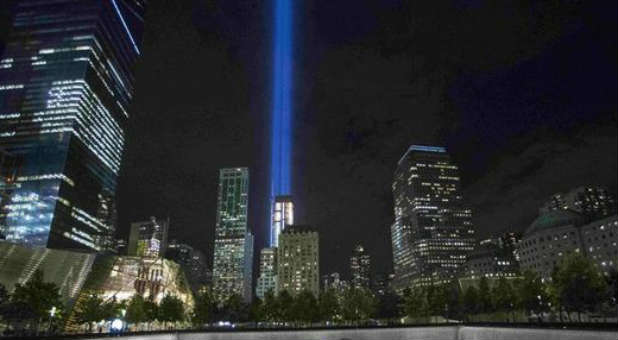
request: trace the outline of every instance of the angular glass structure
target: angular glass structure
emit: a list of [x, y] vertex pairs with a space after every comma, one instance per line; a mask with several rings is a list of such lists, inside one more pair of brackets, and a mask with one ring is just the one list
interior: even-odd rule
[[213, 289], [215, 297], [222, 302], [232, 295], [236, 294], [244, 297], [245, 301], [250, 301], [252, 296], [253, 236], [247, 226], [248, 208], [249, 174], [248, 168], [242, 167], [240, 168], [228, 168], [220, 169], [219, 176], [217, 215], [215, 230], [213, 274]]
[[4, 55], [0, 61], [0, 148], [17, 159], [17, 177], [10, 194], [0, 206], [0, 231], [6, 240], [27, 245], [90, 251], [98, 251], [112, 246], [109, 238], [114, 232], [115, 209], [113, 203], [125, 140], [125, 129], [129, 115], [127, 111], [133, 92], [134, 81], [133, 70], [140, 53], [138, 46], [143, 24], [144, 0], [56, 0], [52, 1], [22, 0], [17, 5], [12, 30]]
[[459, 269], [466, 261], [467, 257], [474, 248], [474, 230], [471, 219], [472, 215], [471, 210], [465, 206], [461, 193], [458, 168], [451, 160], [443, 147], [412, 145], [399, 161], [392, 187], [394, 198], [395, 222], [391, 227], [391, 231], [395, 277], [392, 286], [399, 292], [408, 287], [447, 283], [454, 279]]

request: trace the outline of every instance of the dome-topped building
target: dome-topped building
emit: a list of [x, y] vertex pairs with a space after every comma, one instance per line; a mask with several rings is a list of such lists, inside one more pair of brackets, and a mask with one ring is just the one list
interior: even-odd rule
[[580, 226], [586, 223], [586, 217], [574, 211], [566, 210], [555, 210], [543, 214], [536, 218], [525, 232], [525, 234], [529, 234], [537, 232], [571, 225], [572, 226]]
[[588, 223], [589, 218], [582, 214], [571, 210], [552, 210], [544, 213], [537, 217], [526, 230], [519, 246], [520, 264], [522, 269], [529, 269], [538, 273], [545, 279], [549, 279], [554, 268], [564, 257], [573, 252], [580, 252], [589, 257], [605, 272], [611, 267], [616, 268], [618, 264], [618, 219], [616, 215]]

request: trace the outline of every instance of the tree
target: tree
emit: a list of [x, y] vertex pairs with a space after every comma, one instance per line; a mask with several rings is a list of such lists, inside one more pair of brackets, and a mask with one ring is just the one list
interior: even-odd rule
[[353, 287], [345, 290], [343, 295], [342, 308], [342, 315], [345, 321], [354, 321], [367, 320], [374, 315], [376, 303], [373, 294], [369, 291], [363, 288], [357, 288]]
[[446, 317], [447, 307], [448, 309], [447, 302], [448, 293], [446, 285], [433, 285], [426, 287], [426, 297], [428, 310], [427, 314], [436, 315], [442, 315]]
[[180, 299], [173, 295], [167, 294], [161, 301], [159, 307], [158, 320], [159, 320], [165, 323], [175, 323], [184, 320], [184, 304]]
[[[492, 289], [491, 294], [493, 300], [493, 304], [496, 311], [501, 312], [506, 312], [511, 311], [512, 313], [516, 303], [516, 299], [514, 291], [512, 286], [505, 277], [500, 277], [497, 283]], [[513, 321], [515, 321], [514, 316], [513, 317]]]
[[448, 319], [461, 319], [464, 313], [463, 306], [463, 294], [462, 294], [458, 284], [454, 283], [447, 287], [446, 296], [447, 310], [447, 314], [444, 316]]
[[607, 296], [607, 285], [602, 275], [591, 261], [579, 253], [575, 253], [566, 257], [558, 267], [554, 270], [552, 283], [555, 288], [555, 293], [559, 304], [565, 308], [567, 312], [572, 311], [577, 312], [579, 321], [581, 322], [581, 312], [593, 312]]
[[250, 303], [249, 310], [249, 320], [255, 322], [260, 321], [264, 319], [263, 312], [263, 304], [262, 300], [257, 297], [256, 296], [251, 304]]
[[281, 317], [279, 314], [279, 310], [277, 298], [274, 294], [272, 289], [265, 292], [264, 299], [262, 307], [262, 318], [267, 321], [277, 321], [281, 319]]
[[305, 323], [310, 323], [318, 320], [318, 316], [317, 314], [318, 310], [318, 305], [317, 301], [315, 297], [311, 292], [307, 290], [302, 290], [294, 300], [293, 306], [293, 310], [294, 320], [299, 321]]
[[386, 290], [384, 294], [378, 295], [377, 300], [377, 314], [379, 318], [383, 318], [389, 320], [399, 318], [402, 316], [403, 312], [402, 308], [403, 306], [403, 298], [391, 290]]
[[62, 310], [63, 304], [59, 292], [59, 288], [56, 284], [49, 282], [45, 282], [43, 278], [43, 272], [38, 270], [33, 273], [31, 278], [24, 284], [16, 284], [14, 292], [11, 298], [11, 302], [17, 307], [17, 311], [21, 314], [23, 320], [29, 318], [35, 319], [35, 329], [38, 329], [39, 324], [42, 320], [50, 317], [50, 312], [54, 306], [58, 310]]
[[103, 303], [102, 307], [103, 313], [103, 320], [112, 320], [122, 316], [121, 310], [126, 307], [124, 302], [121, 303], [117, 302], [116, 297], [114, 296]]
[[611, 269], [606, 279], [608, 288], [608, 294], [606, 304], [606, 308], [613, 308], [616, 312], [618, 309], [618, 271], [614, 269]]
[[225, 320], [232, 322], [242, 322], [248, 320], [248, 304], [244, 303], [243, 299], [240, 295], [236, 294], [232, 294], [224, 303], [221, 315]]
[[479, 303], [478, 290], [472, 285], [465, 290], [463, 302], [466, 319], [468, 319], [472, 315], [476, 315], [479, 311]]
[[132, 323], [137, 325], [142, 322], [146, 321], [146, 316], [144, 306], [144, 300], [142, 296], [138, 294], [135, 294], [130, 301], [127, 307], [126, 312], [125, 318], [128, 323]]
[[197, 295], [192, 315], [192, 319], [193, 324], [197, 326], [201, 326], [212, 321], [215, 313], [216, 306], [216, 302], [214, 298], [209, 290], [204, 290], [199, 294]]
[[92, 323], [100, 321], [105, 318], [105, 312], [103, 308], [101, 308], [104, 302], [102, 298], [96, 293], [87, 293], [82, 295], [78, 301], [77, 301], [74, 313], [74, 317], [77, 323], [82, 324], [88, 324], [88, 332], [92, 332]]
[[428, 310], [425, 295], [425, 290], [421, 287], [417, 287], [413, 289], [407, 288], [404, 291], [404, 307], [406, 315], [412, 318], [417, 318], [428, 315], [427, 310]]
[[533, 271], [527, 270], [522, 273], [522, 277], [515, 282], [517, 302], [519, 308], [524, 310], [528, 313], [535, 313], [540, 321], [542, 320], [541, 314], [549, 309], [549, 294], [545, 285], [538, 274]]
[[10, 298], [8, 291], [3, 284], [0, 283], [0, 305], [4, 305], [4, 304], [9, 302]]
[[282, 290], [277, 297], [277, 313], [276, 313], [279, 317], [281, 322], [282, 320], [287, 322], [294, 321], [293, 309], [294, 299], [287, 290]]
[[326, 321], [333, 321], [337, 318], [340, 313], [340, 308], [337, 293], [334, 289], [330, 288], [321, 293], [319, 297], [318, 307], [321, 320]]
[[159, 306], [151, 299], [149, 299], [144, 301], [144, 310], [145, 318], [144, 320], [147, 324], [149, 329], [150, 328], [150, 324], [158, 319], [158, 315], [159, 311], [158, 310]]
[[487, 277], [482, 276], [479, 282], [478, 293], [479, 313], [489, 313], [493, 312], [492, 300], [491, 295], [491, 289], [490, 289]]

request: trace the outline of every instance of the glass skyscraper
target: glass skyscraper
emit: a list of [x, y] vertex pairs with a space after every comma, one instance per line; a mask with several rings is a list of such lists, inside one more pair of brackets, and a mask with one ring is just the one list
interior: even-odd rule
[[272, 216], [271, 243], [270, 241], [271, 247], [277, 247], [278, 245], [279, 236], [284, 229], [288, 226], [294, 224], [294, 205], [291, 196], [287, 195], [275, 196], [273, 207]]
[[114, 232], [115, 210], [113, 200], [124, 147], [126, 123], [129, 118], [128, 107], [132, 97], [134, 84], [133, 70], [140, 54], [138, 46], [143, 25], [144, 0], [22, 0], [17, 3], [12, 31], [0, 63], [0, 148], [16, 160], [16, 179], [4, 201], [0, 206], [0, 231], [6, 240], [27, 245], [90, 251], [98, 251], [111, 246], [110, 237]]
[[391, 231], [395, 277], [392, 285], [398, 292], [408, 287], [447, 283], [454, 279], [474, 247], [474, 230], [471, 219], [471, 210], [465, 206], [461, 193], [458, 168], [451, 160], [443, 147], [412, 145], [399, 161], [395, 174], [393, 185], [395, 221], [391, 227]]
[[250, 301], [252, 296], [253, 236], [248, 228], [247, 222], [248, 212], [249, 168], [242, 167], [240, 168], [225, 168], [220, 170], [219, 177], [217, 216], [215, 230], [213, 276], [213, 288], [214, 294], [218, 301], [223, 302], [232, 295], [236, 294], [244, 297], [245, 301]]

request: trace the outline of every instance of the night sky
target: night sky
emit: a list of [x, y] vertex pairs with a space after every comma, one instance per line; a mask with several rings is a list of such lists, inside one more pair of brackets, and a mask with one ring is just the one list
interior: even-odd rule
[[[460, 167], [465, 200], [473, 207], [475, 225], [481, 237], [509, 230], [524, 230], [535, 217], [540, 203], [551, 194], [585, 184], [608, 186], [615, 194], [617, 183], [617, 1], [385, 1], [294, 1], [294, 85], [293, 192], [297, 207], [297, 222], [314, 225], [320, 231], [321, 273], [337, 271], [347, 274], [350, 253], [355, 244], [362, 243], [374, 257], [374, 269], [387, 272], [392, 266], [389, 228], [393, 218], [391, 184], [396, 163], [410, 144], [443, 144]], [[148, 9], [126, 152], [118, 189], [119, 229], [124, 236], [130, 222], [153, 216], [172, 218], [170, 236], [204, 251], [212, 259], [218, 168], [230, 166], [251, 167], [250, 226], [256, 233], [256, 254], [265, 243], [267, 226], [272, 27], [272, 1], [242, 0], [152, 0]], [[0, 38], [6, 38], [6, 2], [0, 13]]]

